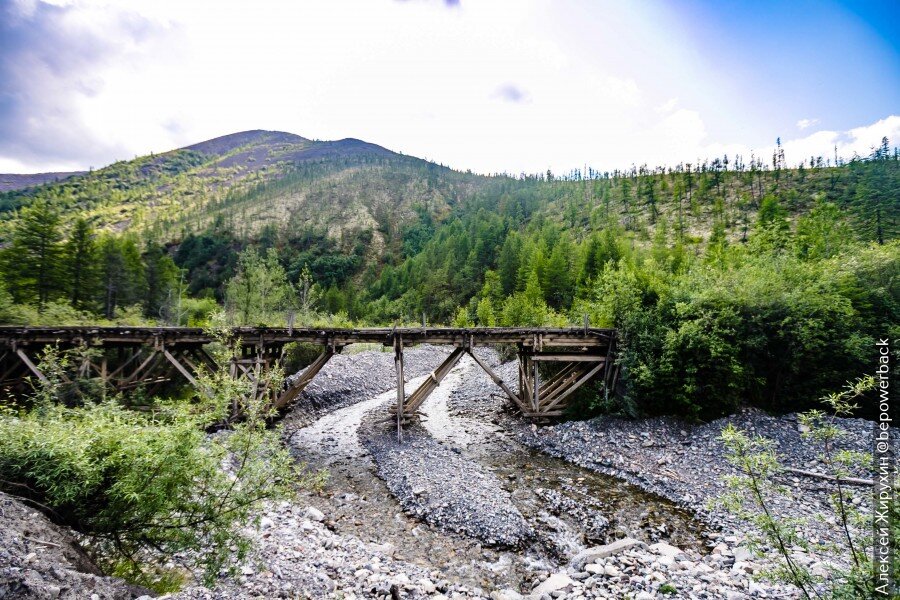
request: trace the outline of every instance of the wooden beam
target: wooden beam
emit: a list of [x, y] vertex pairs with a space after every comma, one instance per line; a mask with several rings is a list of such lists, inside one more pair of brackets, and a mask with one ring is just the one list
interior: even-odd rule
[[530, 375], [530, 363], [527, 354], [521, 353], [519, 356], [519, 372], [521, 384], [520, 389], [521, 403], [525, 406], [531, 406], [531, 399], [533, 395], [533, 390]]
[[441, 382], [455, 365], [466, 351], [464, 348], [456, 347], [439, 367], [432, 372], [429, 376], [410, 396], [406, 403], [404, 410], [408, 415], [414, 413], [424, 402], [433, 391], [439, 386]]
[[170, 353], [168, 349], [163, 348], [162, 352], [165, 357], [178, 371], [183, 376], [196, 388], [200, 391], [207, 392], [204, 390], [200, 390], [200, 385], [191, 373]]
[[520, 409], [524, 411], [525, 407], [521, 401], [493, 370], [491, 370], [489, 366], [476, 356], [474, 352], [470, 349], [466, 350], [475, 361], [489, 376], [507, 395]]
[[561, 410], [554, 410], [556, 411], [536, 412], [524, 412], [522, 416], [529, 418], [540, 418], [562, 416], [565, 412]]
[[17, 357], [16, 357], [9, 368], [0, 376], [0, 383], [6, 384], [10, 380], [14, 381], [20, 379], [19, 377], [14, 378], [10, 377], [15, 373], [23, 369], [27, 370], [27, 366], [23, 364], [21, 360]]
[[313, 362], [304, 369], [300, 375], [276, 400], [273, 406], [277, 411], [286, 406], [294, 400], [312, 380], [315, 376], [325, 365], [335, 353], [331, 348], [326, 348]]
[[203, 363], [213, 372], [218, 369], [218, 365], [214, 359], [210, 355], [203, 347], [198, 347], [193, 350]]
[[394, 338], [395, 360], [395, 364], [397, 383], [396, 387], [397, 395], [396, 418], [398, 443], [402, 443], [402, 422], [404, 410], [405, 392], [404, 388], [405, 384], [403, 362], [403, 343], [401, 335], [395, 334]]
[[22, 349], [16, 349], [16, 353], [20, 359], [33, 374], [42, 382], [48, 385], [49, 381], [45, 375], [39, 370], [25, 353]]
[[582, 363], [570, 363], [554, 375], [549, 381], [545, 382], [542, 392], [542, 400], [552, 394], [561, 383], [575, 371], [585, 368]]
[[121, 365], [109, 374], [109, 380], [113, 380], [144, 353], [144, 348], [142, 347], [137, 349], [137, 351], [132, 353], [130, 357], [124, 361]]
[[544, 412], [548, 411], [556, 406], [587, 381], [595, 374], [602, 369], [604, 365], [603, 363], [599, 363], [590, 370], [553, 400], [550, 404], [546, 405], [543, 410]]
[[[159, 352], [154, 350], [130, 375], [119, 383], [119, 387], [124, 386], [134, 381], [143, 370], [152, 362], [158, 360], [159, 356]], [[150, 368], [147, 373], [149, 373], [154, 369]]]
[[540, 353], [533, 354], [533, 360], [547, 362], [598, 362], [606, 360], [605, 356], [584, 354], [562, 354]]

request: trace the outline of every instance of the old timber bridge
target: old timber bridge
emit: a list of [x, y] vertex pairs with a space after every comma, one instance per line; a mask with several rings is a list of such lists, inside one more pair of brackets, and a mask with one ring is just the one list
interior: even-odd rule
[[[233, 343], [229, 366], [232, 377], [245, 377], [254, 382], [254, 393], [270, 397], [277, 410], [291, 404], [334, 354], [353, 343], [380, 344], [394, 349], [397, 383], [397, 408], [398, 429], [401, 421], [413, 415], [465, 353], [471, 356], [526, 417], [539, 418], [561, 415], [571, 394], [588, 380], [601, 376], [608, 388], [614, 388], [617, 374], [612, 358], [616, 341], [615, 330], [588, 328], [386, 328], [330, 329], [243, 327], [226, 330]], [[0, 327], [0, 387], [16, 389], [32, 378], [47, 381], [39, 366], [43, 349], [54, 346], [62, 350], [84, 347], [92, 348], [77, 368], [77, 376], [98, 379], [112, 390], [123, 391], [144, 385], [151, 396], [161, 384], [181, 378], [202, 392], [197, 376], [201, 369], [219, 368], [206, 347], [218, 338], [204, 329], [180, 327]], [[404, 347], [423, 343], [454, 347], [447, 359], [409, 396], [405, 395], [404, 366]], [[265, 370], [282, 363], [286, 345], [297, 342], [322, 346], [322, 352], [308, 367], [277, 391], [256, 386]], [[472, 351], [476, 346], [513, 345], [518, 351], [518, 389], [517, 393]], [[543, 380], [537, 365], [543, 362], [557, 365], [543, 370], [552, 373]]]

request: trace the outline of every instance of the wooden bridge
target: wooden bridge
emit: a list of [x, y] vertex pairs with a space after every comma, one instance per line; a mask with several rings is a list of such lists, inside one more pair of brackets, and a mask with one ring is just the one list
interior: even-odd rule
[[[601, 376], [609, 389], [616, 386], [612, 357], [615, 347], [615, 330], [585, 328], [392, 328], [322, 329], [246, 327], [229, 329], [227, 339], [233, 340], [229, 366], [232, 377], [245, 377], [254, 382], [254, 394], [269, 395], [278, 410], [292, 403], [334, 354], [353, 343], [380, 344], [394, 349], [397, 384], [397, 423], [413, 415], [465, 353], [471, 356], [526, 417], [538, 418], [562, 415], [571, 394], [590, 379]], [[198, 328], [170, 327], [0, 327], [0, 386], [10, 389], [21, 388], [29, 378], [48, 379], [39, 367], [41, 354], [49, 345], [64, 350], [82, 347], [93, 349], [78, 367], [76, 377], [94, 378], [118, 392], [143, 386], [151, 397], [161, 384], [180, 379], [202, 391], [196, 376], [201, 370], [219, 368], [207, 347], [218, 340], [214, 334]], [[408, 397], [405, 392], [404, 348], [418, 344], [448, 345], [454, 348], [445, 361]], [[281, 364], [287, 344], [298, 342], [319, 345], [323, 352], [296, 377], [289, 378], [281, 390], [271, 390], [256, 385], [265, 369]], [[472, 351], [476, 346], [513, 345], [518, 351], [518, 389], [514, 390]], [[537, 365], [548, 364], [542, 377]]]

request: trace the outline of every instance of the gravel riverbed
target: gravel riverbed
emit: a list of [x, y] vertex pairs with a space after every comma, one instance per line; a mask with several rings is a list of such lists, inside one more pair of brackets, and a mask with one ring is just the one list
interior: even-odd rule
[[[723, 492], [722, 477], [731, 472], [717, 435], [727, 422], [775, 440], [787, 464], [807, 471], [820, 469], [814, 449], [801, 437], [795, 416], [775, 417], [751, 410], [697, 426], [669, 418], [635, 420], [605, 418], [538, 427], [514, 417], [502, 392], [470, 357], [464, 357], [422, 407], [423, 419], [406, 426], [402, 445], [387, 411], [395, 399], [393, 353], [376, 351], [334, 356], [282, 420], [283, 439], [297, 459], [314, 469], [327, 468], [331, 477], [320, 492], [302, 491], [293, 501], [267, 505], [247, 533], [257, 542], [249, 560], [238, 566], [237, 577], [225, 573], [212, 589], [196, 585], [164, 597], [182, 600], [256, 598], [325, 598], [547, 600], [558, 598], [724, 598], [797, 598], [795, 590], [757, 580], [766, 563], [746, 550], [747, 525], [706, 505]], [[785, 477], [794, 499], [777, 506], [780, 513], [797, 517], [822, 507], [829, 487], [817, 478]], [[449, 349], [424, 346], [406, 349], [407, 389], [409, 393], [449, 354]], [[838, 422], [850, 434], [847, 448], [866, 449], [871, 442], [871, 424], [858, 419]], [[515, 389], [516, 363], [502, 364], [493, 350], [478, 349], [479, 357]], [[4, 573], [21, 572], [29, 560], [21, 546], [0, 563]], [[809, 533], [827, 541], [835, 533], [828, 523], [811, 523]], [[121, 586], [102, 598], [134, 598], [140, 591]], [[826, 568], [820, 556], [797, 556], [817, 571]]]

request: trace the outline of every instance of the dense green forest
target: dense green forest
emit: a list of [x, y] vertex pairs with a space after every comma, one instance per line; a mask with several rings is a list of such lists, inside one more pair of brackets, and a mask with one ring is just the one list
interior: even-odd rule
[[428, 323], [489, 326], [582, 323], [585, 314], [593, 325], [620, 329], [624, 384], [613, 400], [594, 400], [592, 408], [633, 413], [674, 411], [707, 419], [747, 402], [778, 410], [803, 406], [870, 367], [873, 339], [900, 334], [898, 223], [900, 208], [900, 158], [886, 141], [869, 156], [841, 162], [812, 157], [790, 169], [777, 149], [771, 163], [734, 157], [664, 168], [634, 167], [627, 171], [485, 177], [459, 172], [356, 141], [323, 149], [306, 139], [268, 134], [215, 145], [216, 140], [158, 157], [146, 157], [29, 190], [5, 193], [0, 200], [3, 239], [0, 317], [4, 323], [155, 323], [202, 325], [223, 306], [231, 322], [246, 324], [350, 324]]

